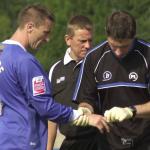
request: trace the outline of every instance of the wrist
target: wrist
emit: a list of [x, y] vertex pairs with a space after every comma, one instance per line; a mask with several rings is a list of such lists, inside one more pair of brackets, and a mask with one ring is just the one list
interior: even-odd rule
[[92, 114], [93, 112], [94, 114], [94, 110], [92, 106], [93, 105], [91, 105], [87, 103], [82, 102], [82, 103], [79, 104], [79, 108], [80, 107], [88, 108]]
[[136, 116], [137, 110], [135, 106], [133, 105], [131, 106], [129, 106], [129, 107], [133, 114], [132, 118], [134, 118]]
[[78, 109], [78, 110], [73, 109], [72, 113], [69, 119], [69, 121], [73, 121], [77, 119], [82, 115], [84, 114], [83, 111]]

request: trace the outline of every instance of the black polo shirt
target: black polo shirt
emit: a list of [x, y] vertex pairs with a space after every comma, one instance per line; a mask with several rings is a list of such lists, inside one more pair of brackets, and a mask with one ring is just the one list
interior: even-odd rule
[[[150, 44], [140, 40], [135, 39], [132, 49], [125, 56], [120, 59], [116, 57], [109, 46], [107, 41], [99, 45], [89, 52], [85, 59], [84, 58], [83, 64], [81, 69], [76, 87], [72, 101], [85, 102], [95, 106], [97, 91], [100, 97], [101, 109], [102, 113], [111, 108], [115, 106], [124, 107], [144, 103], [150, 100], [150, 95], [148, 91], [148, 83], [150, 79]], [[133, 119], [127, 120], [120, 123], [113, 123], [111, 127], [111, 132], [108, 136], [109, 141], [112, 146], [117, 149], [122, 148], [130, 147], [142, 139], [144, 142], [144, 138], [149, 138], [148, 142], [150, 143], [150, 120], [141, 119], [137, 119]]]
[[[53, 96], [56, 101], [68, 106], [70, 106], [76, 109], [78, 108], [78, 104], [73, 103], [72, 100], [73, 93], [75, 88], [76, 82], [80, 67], [82, 62], [77, 63], [73, 60], [71, 60], [71, 58], [66, 57], [67, 53], [64, 58], [55, 63], [51, 68], [50, 71], [49, 77], [51, 82], [52, 88], [52, 92]], [[91, 137], [96, 135], [94, 134], [98, 131], [96, 128], [92, 127], [77, 127], [72, 125], [66, 124], [68, 125], [59, 125], [60, 132], [66, 136], [68, 138], [76, 138]], [[66, 60], [67, 59], [68, 59], [70, 60]]]

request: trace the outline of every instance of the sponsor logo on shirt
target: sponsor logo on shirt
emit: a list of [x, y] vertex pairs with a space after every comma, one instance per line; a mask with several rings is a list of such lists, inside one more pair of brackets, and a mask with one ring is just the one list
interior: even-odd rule
[[132, 71], [129, 75], [129, 79], [133, 81], [135, 81], [139, 78], [138, 77], [137, 73], [133, 72]]
[[65, 76], [61, 77], [57, 79], [56, 80], [57, 85], [58, 84], [62, 82], [63, 81], [65, 81]]
[[34, 96], [40, 95], [45, 93], [46, 92], [46, 88], [44, 78], [43, 76], [36, 76], [38, 77], [34, 77], [32, 80], [33, 95]]
[[105, 71], [103, 74], [103, 81], [107, 81], [111, 79], [112, 77], [112, 75], [110, 71]]

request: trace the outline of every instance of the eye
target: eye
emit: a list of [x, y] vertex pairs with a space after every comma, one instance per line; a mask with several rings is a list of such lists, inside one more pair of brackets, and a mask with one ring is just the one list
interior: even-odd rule
[[50, 34], [50, 31], [44, 31], [45, 36], [46, 35]]
[[85, 43], [87, 41], [85, 40], [80, 40], [81, 43]]

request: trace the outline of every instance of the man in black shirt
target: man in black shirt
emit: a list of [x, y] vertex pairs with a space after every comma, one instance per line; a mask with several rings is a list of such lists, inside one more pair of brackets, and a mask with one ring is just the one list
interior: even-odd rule
[[[64, 58], [56, 62], [51, 68], [49, 74], [49, 78], [51, 82], [52, 86], [52, 94], [56, 101], [61, 102], [61, 103], [74, 108], [78, 108], [78, 105], [74, 103], [71, 101], [76, 82], [77, 77], [81, 66], [82, 60], [85, 56], [91, 47], [92, 45], [93, 27], [92, 23], [87, 17], [80, 15], [72, 17], [68, 24], [67, 28], [67, 32], [65, 36], [65, 40], [68, 47], [69, 47], [66, 52]], [[63, 125], [59, 124], [59, 128], [61, 133], [66, 137], [62, 144], [60, 148], [60, 150], [101, 150], [101, 146], [105, 143], [102, 136], [98, 130], [99, 129], [97, 129], [93, 127], [78, 127], [70, 125]], [[52, 122], [49, 122], [49, 132], [48, 146], [47, 150], [52, 150], [54, 143], [54, 142], [56, 135], [56, 124]], [[101, 145], [98, 141], [99, 137], [102, 140]], [[102, 118], [103, 122], [101, 124], [105, 123], [105, 121], [102, 116]], [[87, 108], [87, 112], [91, 113], [92, 112], [88, 109]]]
[[[134, 105], [141, 104], [150, 101], [150, 94], [148, 88], [148, 83], [150, 79], [149, 71], [150, 63], [150, 51], [149, 44], [139, 39], [135, 38], [136, 32], [136, 22], [134, 18], [128, 13], [123, 11], [116, 11], [109, 17], [106, 24], [106, 28], [107, 40], [91, 50], [86, 56], [83, 62], [74, 94], [73, 99], [76, 102], [80, 102], [80, 106], [84, 107], [88, 107], [90, 110], [97, 102], [97, 92], [100, 97], [101, 109], [102, 113], [106, 115], [105, 116], [110, 125], [110, 133], [107, 134], [107, 138], [109, 142], [110, 146], [112, 150], [150, 150], [150, 120], [146, 119], [134, 118], [136, 111]], [[123, 120], [127, 118], [131, 118], [133, 119]], [[125, 107], [124, 109], [120, 109], [120, 107]]]

